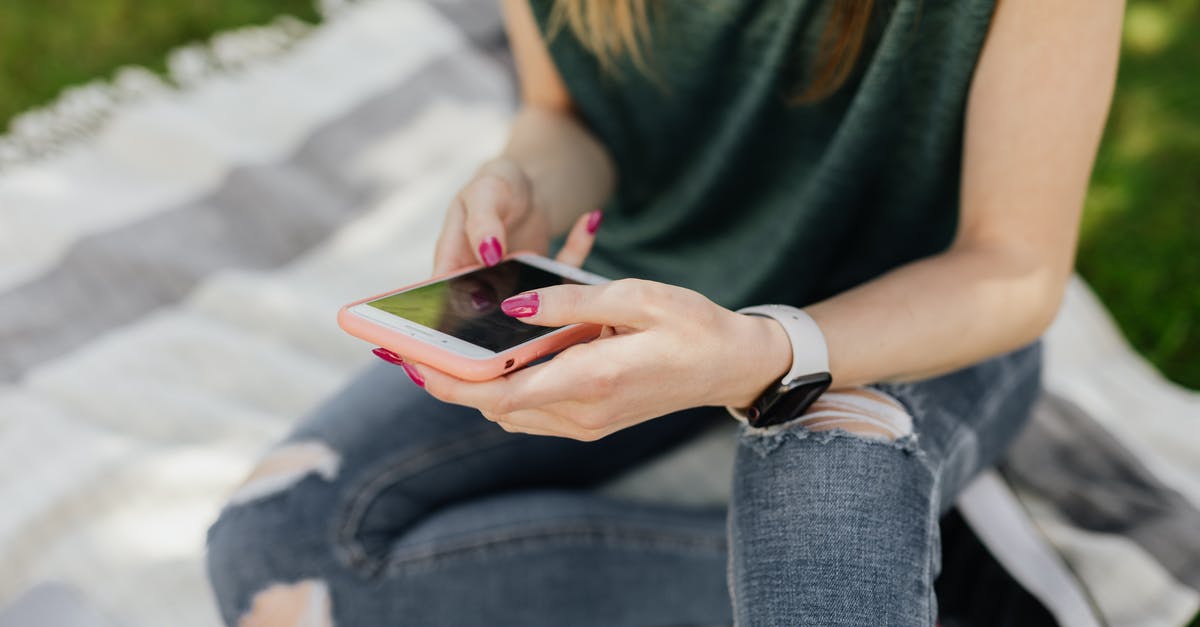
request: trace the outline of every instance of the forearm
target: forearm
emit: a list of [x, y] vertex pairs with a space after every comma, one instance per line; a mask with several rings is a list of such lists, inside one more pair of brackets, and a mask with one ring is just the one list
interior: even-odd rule
[[1038, 263], [1017, 252], [985, 247], [956, 247], [945, 253], [905, 265], [849, 291], [806, 308], [827, 337], [834, 387], [847, 387], [888, 380], [910, 380], [942, 374], [1019, 347], [1037, 338], [1054, 318], [1069, 271], [1069, 264]]
[[544, 211], [549, 219], [552, 234], [564, 234], [581, 214], [600, 208], [608, 199], [615, 184], [615, 171], [606, 148], [571, 115], [535, 105], [525, 105], [515, 118], [508, 143], [501, 156], [515, 161], [530, 180], [535, 208]]

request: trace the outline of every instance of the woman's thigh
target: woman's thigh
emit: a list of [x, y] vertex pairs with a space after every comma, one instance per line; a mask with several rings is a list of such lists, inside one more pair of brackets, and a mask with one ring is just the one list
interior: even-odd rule
[[342, 588], [346, 598], [358, 598], [351, 613], [376, 617], [356, 624], [379, 624], [379, 617], [404, 617], [406, 624], [504, 627], [570, 626], [727, 625], [732, 621], [725, 579], [726, 545], [724, 508], [677, 507], [610, 498], [591, 491], [527, 490], [479, 498], [441, 510], [428, 517], [394, 546], [385, 568], [367, 595], [360, 587]]
[[399, 368], [382, 363], [367, 370], [305, 420], [286, 440], [273, 449], [233, 496], [210, 532], [210, 573], [227, 622], [249, 609], [256, 594], [276, 582], [303, 581], [341, 575], [366, 582], [381, 576], [394, 561], [393, 554], [408, 533], [434, 512], [496, 494], [529, 489], [585, 488], [604, 481], [700, 431], [713, 414], [702, 411], [676, 413], [592, 443], [507, 433], [472, 409], [441, 403], [413, 385]]
[[960, 492], [979, 472], [996, 464], [1023, 429], [1041, 392], [1042, 343], [1038, 341], [1020, 349], [936, 378], [910, 383], [881, 384], [875, 387], [901, 402], [913, 418], [914, 446], [938, 478], [937, 505], [939, 514], [944, 514], [952, 507]]

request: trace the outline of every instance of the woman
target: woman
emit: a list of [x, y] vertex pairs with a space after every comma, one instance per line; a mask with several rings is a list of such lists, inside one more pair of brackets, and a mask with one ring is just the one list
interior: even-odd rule
[[[605, 336], [499, 380], [472, 384], [380, 351], [390, 362], [366, 373], [273, 451], [238, 492], [210, 533], [210, 570], [224, 619], [231, 625], [664, 625], [729, 623], [748, 625], [932, 624], [937, 618], [932, 583], [939, 568], [938, 520], [970, 477], [995, 461], [1022, 426], [1038, 388], [1038, 337], [1054, 316], [1071, 268], [1081, 206], [1113, 85], [1122, 12], [1121, 2], [1007, 0], [787, 1], [504, 0], [524, 103], [503, 154], [483, 166], [450, 205], [435, 256], [437, 273], [480, 262], [492, 265], [511, 249], [548, 250], [552, 237], [570, 230], [558, 257], [619, 280], [605, 286], [558, 286], [509, 299], [504, 310], [531, 324], [600, 323]], [[619, 502], [587, 490], [728, 416], [722, 406], [767, 427], [741, 430], [729, 512]], [[788, 412], [770, 402], [796, 375], [824, 377], [833, 389], [816, 400], [792, 396]], [[784, 304], [790, 316], [735, 313], [739, 307]], [[401, 370], [418, 385], [397, 383]]]

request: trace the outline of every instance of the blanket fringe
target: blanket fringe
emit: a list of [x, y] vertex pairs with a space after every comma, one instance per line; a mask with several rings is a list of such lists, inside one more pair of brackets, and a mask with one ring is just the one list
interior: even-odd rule
[[[66, 148], [96, 135], [104, 125], [120, 108], [169, 91], [191, 88], [215, 76], [233, 73], [275, 57], [289, 49], [312, 30], [314, 26], [297, 18], [284, 15], [266, 25], [245, 27], [216, 34], [208, 42], [185, 45], [168, 53], [166, 75], [162, 76], [144, 67], [130, 66], [119, 68], [112, 77], [65, 89], [52, 103], [18, 115], [11, 121], [7, 134], [0, 135], [0, 172], [62, 153]], [[315, 0], [322, 21], [334, 19], [357, 0]]]

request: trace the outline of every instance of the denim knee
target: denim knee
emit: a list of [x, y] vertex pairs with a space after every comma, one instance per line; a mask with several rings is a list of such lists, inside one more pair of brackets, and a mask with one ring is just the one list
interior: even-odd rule
[[[253, 487], [257, 477], [261, 477], [261, 467], [237, 492], [207, 532], [207, 573], [223, 619], [227, 624], [234, 625], [259, 600], [255, 597], [272, 586], [305, 584], [316, 594], [325, 585], [320, 581], [336, 567], [329, 530], [329, 512], [334, 508], [326, 501], [333, 496], [325, 477], [318, 471], [287, 485], [279, 484], [269, 491]], [[257, 493], [251, 497], [245, 495], [248, 486]]]
[[842, 428], [813, 429], [799, 418], [789, 422], [763, 429], [744, 427], [739, 436], [739, 450], [735, 472], [735, 483], [751, 484], [752, 492], [761, 493], [761, 487], [777, 484], [781, 491], [775, 493], [775, 498], [798, 498], [795, 507], [803, 509], [802, 503], [812, 498], [835, 498], [843, 502], [882, 497], [886, 503], [892, 500], [878, 491], [883, 485], [895, 483], [927, 486], [936, 475], [918, 444], [918, 434], [911, 431], [889, 438]]
[[277, 529], [272, 530], [265, 520], [257, 516], [253, 508], [237, 507], [237, 511], [226, 509], [208, 531], [206, 556], [208, 577], [223, 620], [227, 625], [235, 625], [240, 615], [249, 607], [251, 598], [265, 582], [274, 576], [268, 572], [284, 552], [278, 545], [282, 543]]
[[[934, 613], [932, 586], [940, 561], [937, 524], [937, 478], [917, 444], [917, 435], [909, 433], [894, 440], [870, 437], [842, 429], [811, 431], [799, 420], [768, 429], [742, 429], [735, 468], [729, 526], [731, 553], [729, 566], [730, 586], [739, 623], [754, 624], [782, 619], [785, 624], [931, 624]], [[897, 585], [909, 592], [892, 599]]]

